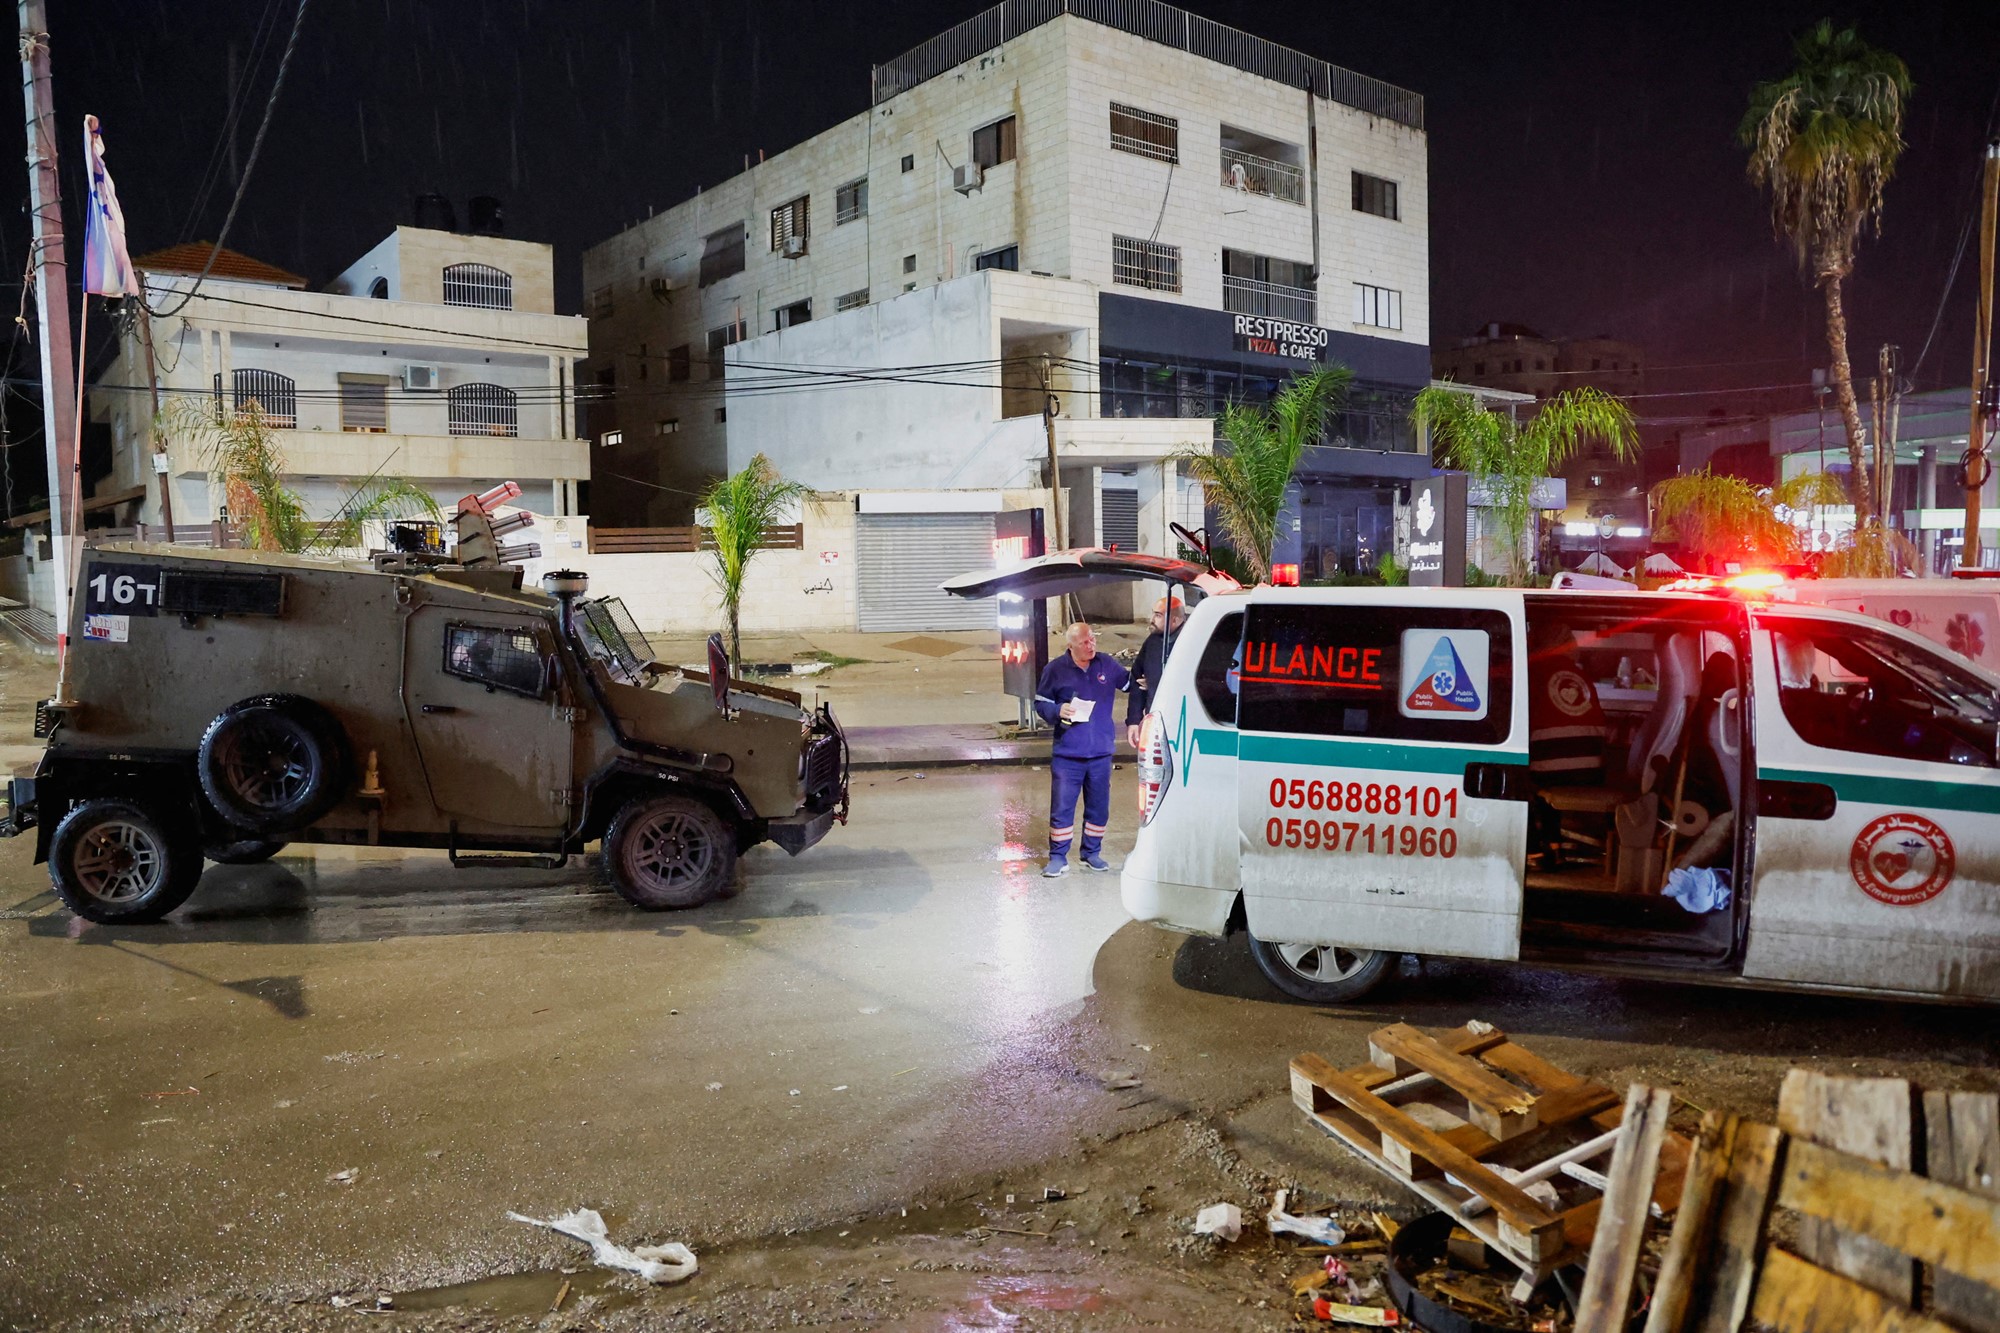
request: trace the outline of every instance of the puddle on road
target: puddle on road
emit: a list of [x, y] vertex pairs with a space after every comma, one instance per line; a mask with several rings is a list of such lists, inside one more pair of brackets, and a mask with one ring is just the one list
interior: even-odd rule
[[[612, 1271], [588, 1268], [573, 1272], [556, 1269], [507, 1274], [450, 1285], [393, 1293], [393, 1308], [400, 1312], [425, 1312], [469, 1305], [503, 1318], [549, 1313], [561, 1294], [565, 1310], [585, 1296], [597, 1297], [596, 1311], [605, 1311], [636, 1303], [643, 1294], [633, 1289], [631, 1282]], [[569, 1282], [569, 1292], [563, 1293], [563, 1283]]]

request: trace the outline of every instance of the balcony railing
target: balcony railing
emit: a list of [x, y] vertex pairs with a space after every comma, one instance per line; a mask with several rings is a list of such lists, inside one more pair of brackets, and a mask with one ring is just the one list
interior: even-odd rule
[[1228, 312], [1279, 318], [1309, 324], [1316, 323], [1316, 293], [1312, 290], [1225, 274], [1223, 278], [1224, 308]]
[[1224, 146], [1221, 151], [1222, 185], [1273, 197], [1297, 204], [1305, 203], [1305, 185], [1303, 169], [1298, 166]]

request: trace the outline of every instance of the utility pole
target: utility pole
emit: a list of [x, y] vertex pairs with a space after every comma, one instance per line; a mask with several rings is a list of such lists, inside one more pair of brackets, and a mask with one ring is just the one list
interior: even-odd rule
[[[1053, 388], [1051, 359], [1044, 353], [1039, 362], [1044, 397], [1042, 414], [1045, 426], [1046, 462], [1050, 492], [1050, 524], [1055, 550], [1069, 550], [1061, 510], [1061, 489], [1055, 428], [1055, 417], [1060, 406]], [[1080, 610], [1075, 594], [1069, 594], [1058, 602], [1059, 616], [1065, 630], [1070, 622], [1081, 619]]]
[[1968, 448], [1966, 458], [1965, 530], [1961, 558], [1961, 567], [1980, 568], [1980, 520], [1981, 494], [1988, 472], [1984, 434], [1983, 402], [1986, 389], [1993, 308], [1996, 217], [1996, 200], [2000, 195], [2000, 141], [1988, 144], [1983, 169], [1980, 239], [1980, 282], [1976, 310]]
[[172, 481], [170, 458], [165, 440], [160, 436], [161, 414], [159, 387], [150, 311], [141, 295], [138, 311], [139, 329], [144, 349], [151, 397], [151, 432], [153, 436], [153, 465], [158, 479], [163, 522], [166, 529], [166, 541], [171, 544], [176, 541], [171, 496]]
[[71, 517], [66, 511], [68, 484], [73, 474], [77, 416], [66, 262], [60, 200], [49, 46], [44, 0], [18, 0], [21, 58], [23, 67], [36, 297], [50, 508], [51, 556], [56, 571], [54, 616], [59, 655], [66, 655], [70, 625], [72, 546]]

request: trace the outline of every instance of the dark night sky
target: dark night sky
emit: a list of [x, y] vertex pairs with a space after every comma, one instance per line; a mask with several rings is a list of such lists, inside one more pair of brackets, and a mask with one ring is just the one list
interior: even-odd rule
[[[1605, 333], [1640, 341], [1656, 368], [1651, 391], [1801, 384], [1823, 357], [1819, 301], [1771, 233], [1733, 137], [1751, 82], [1787, 69], [1790, 35], [1827, 12], [1817, 4], [1637, 5], [1260, 4], [1197, 0], [1198, 12], [1425, 94], [1429, 114], [1433, 338], [1442, 341], [1499, 318], [1558, 335]], [[316, 0], [230, 245], [323, 282], [408, 215], [413, 194], [503, 197], [509, 234], [556, 244], [559, 309], [577, 309], [583, 248], [735, 170], [745, 153], [791, 145], [866, 106], [869, 68], [977, 11], [971, 4], [493, 0]], [[54, 0], [53, 56], [72, 237], [83, 112], [101, 116], [135, 251], [216, 234], [232, 193], [228, 174], [196, 205], [229, 103], [231, 45], [246, 67], [260, 19], [278, 28], [251, 79], [237, 141], [247, 156], [295, 0]], [[1833, 12], [1909, 62], [1916, 84], [1903, 167], [1890, 189], [1882, 239], [1865, 244], [1849, 303], [1855, 361], [1871, 368], [1879, 342], [1900, 342], [1907, 367], [1925, 340], [1973, 192], [1978, 153], [2000, 83], [2000, 29], [1993, 4], [1902, 2]], [[1969, 252], [1919, 386], [1966, 383], [1975, 259]], [[1664, 417], [1749, 398], [1651, 398], [1642, 415]], [[25, 217], [0, 216], [0, 254], [17, 269], [24, 255]]]

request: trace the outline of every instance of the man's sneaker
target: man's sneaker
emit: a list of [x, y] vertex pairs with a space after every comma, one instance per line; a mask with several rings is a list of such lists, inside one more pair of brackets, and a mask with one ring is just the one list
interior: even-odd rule
[[1056, 860], [1052, 859], [1045, 866], [1042, 877], [1049, 878], [1058, 878], [1064, 876], [1067, 871], [1067, 862], [1063, 860]]
[[1105, 860], [1101, 854], [1092, 854], [1086, 853], [1081, 858], [1081, 864], [1092, 871], [1103, 872], [1112, 871], [1115, 867]]

